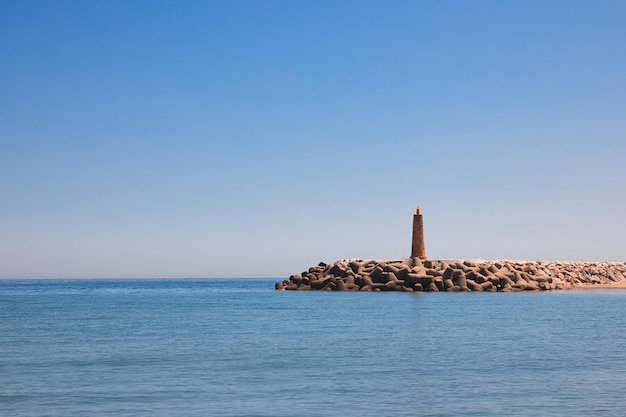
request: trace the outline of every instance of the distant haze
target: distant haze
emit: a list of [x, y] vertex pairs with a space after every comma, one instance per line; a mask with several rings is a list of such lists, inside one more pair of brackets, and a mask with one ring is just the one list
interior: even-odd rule
[[626, 56], [624, 52], [626, 1], [480, 2], [434, 1], [354, 2], [317, 1], [61, 2], [1, 2], [0, 8], [0, 278], [113, 277], [286, 277], [320, 262], [348, 258], [402, 258], [410, 255], [412, 216], [417, 205], [423, 209], [427, 255], [435, 259], [626, 260]]

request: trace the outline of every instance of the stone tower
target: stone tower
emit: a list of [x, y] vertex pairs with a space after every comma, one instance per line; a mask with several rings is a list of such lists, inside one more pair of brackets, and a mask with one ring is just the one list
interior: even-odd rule
[[413, 227], [412, 244], [411, 257], [414, 258], [427, 259], [425, 245], [424, 234], [423, 219], [419, 206], [416, 210], [416, 213], [413, 218]]

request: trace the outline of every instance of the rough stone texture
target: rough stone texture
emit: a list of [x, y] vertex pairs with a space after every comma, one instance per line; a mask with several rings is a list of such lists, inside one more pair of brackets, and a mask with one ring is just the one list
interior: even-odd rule
[[292, 275], [289, 279], [276, 283], [275, 290], [388, 291], [483, 291], [487, 292], [536, 291], [607, 286], [626, 286], [626, 263], [610, 262], [577, 262], [490, 260], [421, 260], [417, 257], [394, 260], [363, 260], [359, 259], [341, 260], [329, 265], [323, 262], [299, 274]]
[[424, 234], [423, 219], [420, 208], [418, 207], [414, 216], [413, 221], [412, 246], [411, 255], [414, 258], [425, 259], [427, 258], [426, 254]]

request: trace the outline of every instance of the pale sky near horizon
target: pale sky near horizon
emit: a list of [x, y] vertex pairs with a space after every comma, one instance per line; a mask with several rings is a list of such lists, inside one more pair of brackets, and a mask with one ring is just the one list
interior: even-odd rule
[[410, 254], [411, 222], [416, 205], [424, 213], [427, 253], [433, 259], [518, 259], [626, 261], [626, 49], [626, 1], [17, 1], [3, 0], [0, 7], [0, 278], [115, 277], [286, 277], [320, 262], [349, 258], [401, 258]]

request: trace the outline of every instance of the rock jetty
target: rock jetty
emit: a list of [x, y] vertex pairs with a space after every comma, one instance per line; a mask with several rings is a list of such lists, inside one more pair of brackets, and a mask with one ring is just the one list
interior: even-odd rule
[[497, 292], [554, 290], [589, 287], [616, 286], [626, 288], [626, 263], [610, 262], [578, 262], [487, 260], [424, 260], [415, 257], [396, 260], [366, 260], [356, 259], [342, 260], [329, 264], [322, 262], [299, 274], [293, 275], [288, 279], [275, 284], [276, 290], [378, 291], [484, 291]]

